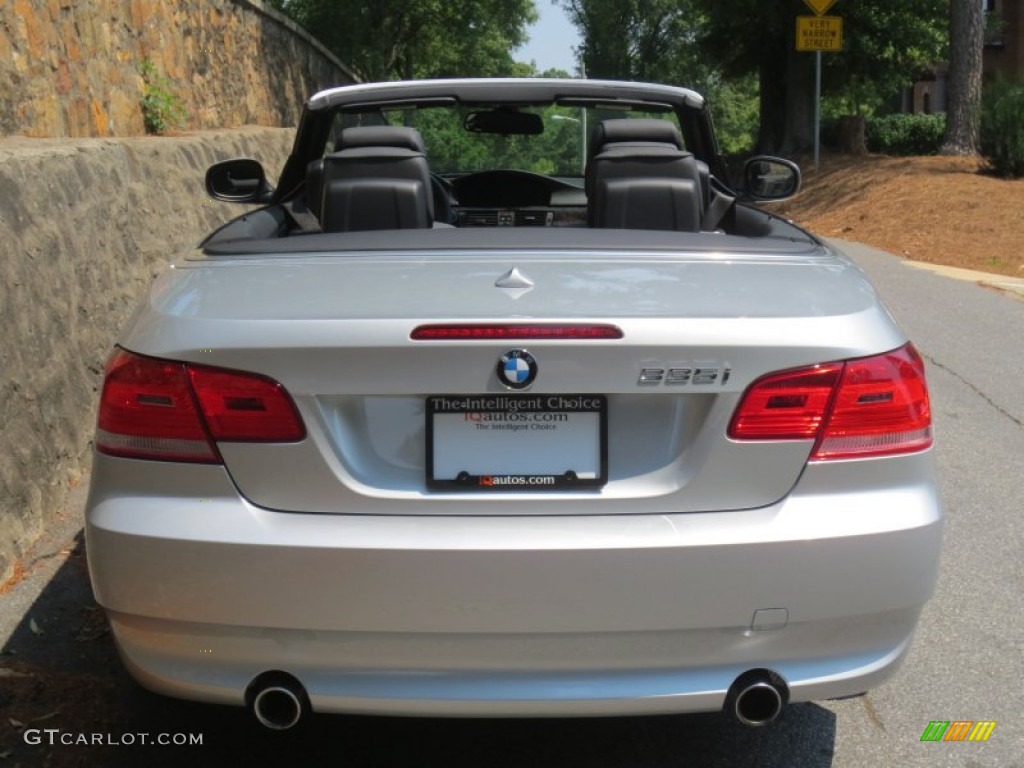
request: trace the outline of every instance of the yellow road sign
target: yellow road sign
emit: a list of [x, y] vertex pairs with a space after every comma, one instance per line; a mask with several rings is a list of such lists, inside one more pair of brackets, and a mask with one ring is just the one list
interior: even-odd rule
[[837, 0], [804, 0], [806, 4], [816, 15], [821, 16], [825, 14]]
[[837, 52], [843, 49], [843, 17], [831, 16], [797, 16], [796, 51], [820, 51]]

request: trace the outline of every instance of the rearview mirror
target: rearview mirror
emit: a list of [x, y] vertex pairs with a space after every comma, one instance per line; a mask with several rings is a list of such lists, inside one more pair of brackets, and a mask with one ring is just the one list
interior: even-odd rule
[[745, 163], [743, 173], [743, 193], [746, 198], [755, 201], [777, 201], [791, 198], [799, 192], [801, 184], [801, 173], [799, 167], [793, 162], [779, 158], [764, 156], [755, 156]]
[[269, 202], [274, 189], [267, 181], [264, 170], [257, 160], [249, 158], [239, 158], [222, 161], [211, 165], [206, 172], [205, 182], [207, 191], [212, 198], [229, 202], [248, 203], [264, 203]]
[[469, 112], [464, 119], [464, 128], [469, 132], [508, 135], [538, 135], [543, 133], [543, 122], [541, 116], [535, 113], [523, 112], [509, 108], [499, 108], [494, 110]]

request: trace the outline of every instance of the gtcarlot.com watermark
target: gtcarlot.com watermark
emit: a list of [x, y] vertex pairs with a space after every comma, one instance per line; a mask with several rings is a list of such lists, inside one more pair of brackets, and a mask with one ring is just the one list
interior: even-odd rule
[[67, 731], [52, 728], [44, 729], [30, 728], [23, 731], [23, 738], [26, 744], [32, 745], [65, 746], [122, 746], [145, 745], [174, 746], [203, 746], [203, 733], [151, 733], [147, 732], [125, 733], [91, 733]]

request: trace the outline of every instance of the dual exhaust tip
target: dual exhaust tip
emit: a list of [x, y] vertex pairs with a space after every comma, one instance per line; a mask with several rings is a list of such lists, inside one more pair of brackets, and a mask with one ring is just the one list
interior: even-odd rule
[[724, 707], [725, 712], [733, 716], [742, 724], [754, 727], [766, 725], [776, 719], [789, 699], [789, 692], [786, 683], [778, 674], [766, 669], [755, 669], [744, 673], [735, 680], [727, 694]]
[[[308, 696], [302, 684], [294, 677], [282, 671], [270, 671], [257, 677], [246, 692], [246, 702], [259, 723], [271, 730], [283, 731], [295, 727], [312, 710]], [[776, 719], [788, 702], [789, 692], [784, 680], [776, 673], [763, 669], [755, 669], [744, 673], [735, 680], [727, 693], [724, 710], [745, 725], [755, 727], [766, 725]]]
[[260, 675], [251, 683], [246, 693], [246, 704], [260, 724], [272, 730], [283, 731], [294, 727], [312, 711], [308, 696], [303, 686], [295, 677], [280, 671], [270, 671]]

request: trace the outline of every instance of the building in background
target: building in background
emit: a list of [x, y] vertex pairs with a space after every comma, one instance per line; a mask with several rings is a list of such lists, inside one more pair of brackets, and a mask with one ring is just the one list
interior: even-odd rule
[[[983, 57], [983, 71], [986, 80], [1000, 75], [1010, 78], [1024, 78], [1024, 0], [979, 0], [984, 4], [986, 16], [986, 33]], [[903, 93], [903, 112], [926, 114], [946, 111], [947, 63], [937, 64], [932, 72]]]
[[1024, 77], [1024, 0], [983, 0], [985, 3], [987, 23], [984, 56], [984, 69], [986, 78], [999, 74], [1015, 78]]

